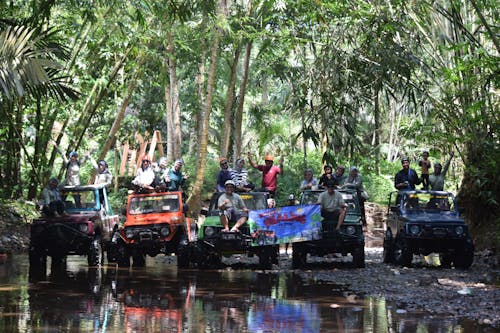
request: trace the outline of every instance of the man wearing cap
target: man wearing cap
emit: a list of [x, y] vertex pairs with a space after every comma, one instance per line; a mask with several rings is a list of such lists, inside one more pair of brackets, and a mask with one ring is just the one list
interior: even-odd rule
[[[220, 220], [223, 227], [223, 232], [238, 232], [240, 226], [246, 222], [248, 218], [248, 210], [242, 198], [236, 193], [234, 193], [235, 183], [231, 180], [227, 180], [225, 183], [225, 192], [219, 196], [218, 203], [218, 207], [220, 211]], [[235, 223], [233, 227], [229, 230], [229, 222]]]
[[415, 170], [411, 169], [409, 160], [404, 156], [401, 161], [403, 167], [395, 176], [395, 180], [394, 185], [396, 189], [401, 190], [415, 190], [415, 185], [420, 184], [420, 180]]
[[227, 161], [226, 157], [223, 157], [219, 158], [220, 168], [220, 169], [217, 175], [216, 190], [218, 192], [224, 192], [225, 190], [225, 182], [232, 179], [231, 174], [232, 171], [229, 167], [228, 161]]
[[187, 175], [183, 175], [181, 170], [184, 163], [181, 159], [177, 159], [174, 163], [172, 167], [165, 173], [164, 178], [168, 191], [178, 191], [184, 185], [185, 181], [188, 177]]
[[321, 193], [318, 198], [318, 203], [321, 208], [321, 216], [326, 220], [336, 220], [338, 217], [338, 222], [336, 227], [337, 231], [341, 226], [344, 220], [346, 212], [346, 205], [343, 199], [341, 194], [335, 190], [335, 182], [327, 182], [326, 184], [327, 190]]
[[249, 162], [252, 167], [262, 172], [262, 183], [261, 183], [263, 191], [269, 191], [270, 195], [274, 195], [276, 191], [277, 187], [277, 175], [279, 174], [283, 175], [283, 158], [280, 159], [279, 167], [273, 165], [274, 157], [270, 155], [265, 155], [265, 165], [258, 165], [252, 161], [251, 156], [249, 151], [248, 156]]

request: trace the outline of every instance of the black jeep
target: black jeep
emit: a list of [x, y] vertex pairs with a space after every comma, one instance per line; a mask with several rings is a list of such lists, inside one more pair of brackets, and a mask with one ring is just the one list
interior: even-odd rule
[[90, 266], [96, 266], [102, 263], [104, 253], [109, 247], [112, 233], [118, 228], [119, 216], [114, 214], [109, 203], [106, 188], [102, 185], [89, 185], [85, 186], [66, 186], [61, 188], [61, 196], [64, 200], [65, 210], [65, 215], [51, 217], [43, 215], [32, 223], [30, 229], [30, 243], [29, 252], [30, 266], [45, 265], [47, 256], [52, 257], [52, 263], [64, 262], [67, 255], [86, 255]]
[[473, 261], [474, 249], [473, 242], [468, 232], [468, 228], [464, 221], [459, 215], [455, 199], [452, 193], [441, 191], [395, 191], [390, 193], [387, 215], [387, 227], [385, 232], [383, 262], [392, 263], [403, 266], [410, 266], [413, 259], [413, 254], [429, 255], [431, 253], [439, 253], [441, 264], [446, 267], [452, 264], [457, 268], [465, 269], [470, 267]]
[[[353, 265], [360, 268], [365, 267], [364, 237], [361, 220], [361, 213], [356, 191], [349, 189], [336, 190], [343, 195], [342, 196], [347, 206], [346, 216], [342, 225], [339, 230], [336, 230], [337, 220], [323, 219], [321, 223], [321, 231], [319, 239], [302, 242], [297, 242], [293, 243], [292, 268], [303, 268], [307, 262], [307, 254], [319, 256], [323, 256], [328, 254], [339, 253], [345, 256], [349, 253], [353, 256]], [[304, 191], [301, 195], [300, 204], [317, 204], [319, 195], [324, 191], [318, 190]]]
[[[256, 230], [256, 226], [249, 221], [239, 228], [241, 232], [222, 232], [223, 227], [220, 222], [218, 204], [218, 199], [222, 193], [213, 193], [208, 209], [201, 212], [205, 219], [199, 230], [198, 235], [196, 262], [201, 267], [219, 266], [221, 263], [222, 256], [229, 256], [233, 254], [239, 254], [243, 253], [251, 256], [255, 254], [258, 256], [260, 266], [267, 269], [271, 268], [273, 263], [277, 264], [278, 254], [279, 249], [275, 242], [275, 238], [273, 234], [268, 231]], [[262, 210], [267, 208], [267, 203], [268, 193], [264, 192], [248, 192], [244, 193], [239, 193], [249, 210]]]

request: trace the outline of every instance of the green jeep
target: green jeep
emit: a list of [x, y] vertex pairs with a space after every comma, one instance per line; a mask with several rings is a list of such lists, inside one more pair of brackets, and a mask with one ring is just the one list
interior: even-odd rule
[[[361, 213], [358, 198], [355, 190], [347, 189], [336, 190], [341, 193], [344, 200], [347, 205], [347, 209], [345, 218], [340, 230], [336, 230], [337, 220], [322, 220], [321, 233], [319, 239], [310, 240], [302, 242], [294, 242], [292, 245], [293, 250], [292, 259], [292, 265], [293, 269], [302, 268], [307, 264], [307, 254], [318, 256], [322, 256], [334, 253], [339, 253], [345, 256], [349, 253], [353, 256], [353, 265], [360, 268], [365, 267], [364, 237], [361, 220]], [[310, 190], [302, 192], [300, 200], [300, 205], [316, 204], [321, 190]]]
[[[272, 232], [257, 230], [256, 226], [249, 221], [239, 228], [241, 232], [222, 232], [223, 227], [220, 221], [218, 205], [217, 205], [219, 197], [222, 193], [213, 193], [208, 210], [202, 210], [201, 214], [205, 216], [205, 220], [200, 227], [198, 233], [197, 251], [195, 257], [196, 264], [201, 268], [205, 267], [220, 266], [221, 262], [222, 256], [228, 257], [234, 254], [246, 254], [250, 256], [257, 255], [259, 259], [259, 265], [265, 269], [270, 269], [273, 263], [278, 264], [278, 253], [279, 249], [275, 242], [275, 237]], [[242, 198], [246, 206], [250, 211], [267, 209], [267, 203], [268, 193], [264, 192], [248, 192], [246, 193], [238, 193]]]

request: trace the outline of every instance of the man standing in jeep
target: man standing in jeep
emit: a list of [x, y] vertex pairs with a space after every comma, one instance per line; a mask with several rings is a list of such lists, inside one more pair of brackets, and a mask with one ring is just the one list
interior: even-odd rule
[[344, 220], [346, 212], [346, 205], [343, 199], [341, 194], [335, 190], [335, 182], [331, 181], [326, 183], [327, 190], [319, 195], [318, 200], [318, 204], [320, 204], [321, 210], [321, 215], [324, 220], [335, 220], [338, 218], [336, 229], [339, 230]]
[[[242, 198], [236, 193], [234, 193], [235, 183], [231, 180], [227, 180], [225, 183], [225, 193], [219, 196], [218, 203], [218, 207], [220, 210], [220, 221], [224, 228], [222, 231], [225, 232], [231, 231], [232, 232], [237, 232], [240, 230], [238, 228], [246, 222], [248, 218], [248, 210]], [[235, 225], [229, 231], [229, 222], [235, 222]]]
[[420, 180], [415, 170], [411, 169], [409, 160], [404, 156], [401, 161], [403, 167], [395, 176], [395, 180], [394, 185], [396, 189], [401, 190], [415, 190], [415, 185], [420, 184]]
[[248, 153], [248, 157], [250, 165], [254, 168], [262, 172], [262, 189], [259, 191], [269, 191], [270, 196], [274, 196], [277, 188], [277, 174], [283, 175], [283, 158], [281, 158], [279, 163], [279, 167], [273, 165], [274, 161], [274, 157], [270, 155], [265, 155], [265, 165], [259, 165], [252, 161], [251, 156], [249, 151]]

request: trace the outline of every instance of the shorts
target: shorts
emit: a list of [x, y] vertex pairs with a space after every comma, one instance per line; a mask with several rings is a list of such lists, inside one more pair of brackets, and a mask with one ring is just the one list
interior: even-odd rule
[[225, 215], [227, 218], [229, 222], [236, 222], [242, 217], [248, 217], [248, 212], [236, 211], [235, 210], [230, 208], [220, 212], [220, 215]]

